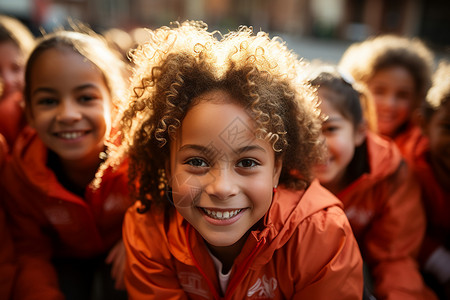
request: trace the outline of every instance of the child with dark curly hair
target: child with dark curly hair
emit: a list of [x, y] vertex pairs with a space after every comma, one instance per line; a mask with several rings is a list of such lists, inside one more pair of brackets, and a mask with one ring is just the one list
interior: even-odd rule
[[367, 86], [374, 99], [376, 108], [378, 129], [379, 133], [394, 140], [404, 157], [409, 160], [413, 147], [422, 137], [419, 126], [416, 121], [418, 110], [431, 84], [431, 78], [433, 67], [433, 54], [422, 41], [416, 38], [412, 39], [391, 35], [381, 35], [350, 46], [342, 56], [339, 66], [350, 73], [356, 81]]
[[124, 63], [108, 48], [106, 42], [92, 32], [61, 31], [44, 35], [30, 55], [25, 68], [25, 110], [30, 127], [25, 127], [17, 139], [11, 159], [7, 161], [2, 176], [2, 184], [6, 192], [4, 200], [11, 223], [10, 227], [17, 252], [19, 268], [14, 291], [15, 299], [94, 299], [117, 299], [126, 298], [123, 276], [125, 249], [122, 240], [122, 223], [124, 215], [131, 203], [128, 193], [127, 167], [125, 162], [113, 172], [110, 168], [104, 172], [101, 183], [95, 190], [91, 184], [96, 177], [97, 170], [104, 160], [105, 151], [112, 140], [113, 125], [112, 119], [123, 98], [125, 87], [121, 71]]
[[28, 28], [17, 19], [4, 15], [0, 15], [0, 132], [7, 141], [9, 150], [11, 150], [16, 139], [20, 131], [26, 124], [26, 118], [23, 110], [24, 102], [23, 96], [24, 80], [24, 72], [26, 60], [35, 43], [34, 37]]
[[325, 119], [322, 126], [322, 130], [328, 150], [327, 159], [314, 167], [314, 172], [322, 185], [331, 191], [343, 202], [345, 211], [361, 250], [362, 257], [367, 264], [373, 283], [367, 285], [369, 292], [373, 291], [378, 299], [433, 299], [433, 293], [425, 286], [416, 262], [418, 253], [425, 231], [425, 215], [421, 201], [419, 185], [410, 168], [405, 162], [394, 142], [378, 135], [369, 130], [365, 110], [369, 105], [361, 105], [372, 100], [365, 89], [352, 81], [350, 77], [333, 66], [318, 66], [310, 79], [311, 84], [318, 88], [318, 95], [321, 102], [320, 107]]
[[359, 250], [339, 200], [312, 179], [311, 167], [321, 156], [320, 124], [315, 99], [309, 88], [301, 83], [302, 63], [279, 41], [261, 32], [254, 36], [249, 28], [244, 27], [219, 39], [200, 22], [186, 22], [173, 28], [163, 27], [151, 33], [151, 39], [137, 48], [133, 55], [136, 66], [132, 88], [134, 93], [121, 121], [122, 145], [110, 155], [110, 165], [125, 157], [130, 159], [130, 178], [137, 201], [127, 212], [124, 224], [124, 239], [127, 251], [125, 280], [130, 299], [362, 299], [362, 263]]
[[443, 299], [450, 299], [450, 169], [450, 62], [442, 60], [433, 78], [433, 84], [421, 109], [421, 125], [423, 132], [427, 139], [426, 143], [416, 147], [414, 152], [413, 167], [422, 185], [423, 199], [427, 214], [427, 230], [420, 256], [421, 265], [428, 283], [439, 295]]

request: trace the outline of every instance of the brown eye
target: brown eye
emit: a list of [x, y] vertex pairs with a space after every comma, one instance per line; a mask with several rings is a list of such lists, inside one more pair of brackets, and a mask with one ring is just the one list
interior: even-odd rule
[[256, 166], [259, 165], [257, 162], [252, 159], [244, 159], [240, 161], [239, 161], [237, 165], [239, 167], [247, 168], [251, 168]]

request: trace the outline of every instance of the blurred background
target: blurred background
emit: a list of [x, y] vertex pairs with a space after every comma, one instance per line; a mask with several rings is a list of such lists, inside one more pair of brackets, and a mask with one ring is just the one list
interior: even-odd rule
[[211, 30], [219, 30], [223, 33], [235, 29], [240, 25], [252, 26], [257, 31], [261, 30], [269, 32], [271, 36], [279, 36], [287, 42], [288, 47], [292, 49], [300, 56], [309, 60], [316, 59], [337, 63], [345, 49], [353, 42], [362, 40], [373, 35], [383, 33], [392, 33], [410, 37], [420, 37], [436, 54], [436, 58], [450, 58], [450, 0], [444, 0], [0, 0], [0, 13], [16, 17], [25, 23], [38, 36], [42, 30], [49, 32], [56, 27], [66, 26], [69, 19], [78, 20], [88, 24], [91, 28], [100, 33], [112, 28], [118, 28], [130, 32], [137, 28], [147, 27], [153, 29], [163, 25], [169, 25], [171, 21], [202, 20], [206, 22]]

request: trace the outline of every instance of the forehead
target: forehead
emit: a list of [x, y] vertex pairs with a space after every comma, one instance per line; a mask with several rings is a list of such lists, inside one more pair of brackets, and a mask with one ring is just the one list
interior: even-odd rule
[[24, 60], [24, 56], [22, 54], [20, 49], [14, 42], [10, 41], [2, 41], [4, 42], [0, 42], [0, 61], [11, 61], [15, 60], [19, 58]]
[[396, 86], [408, 88], [414, 88], [415, 84], [414, 78], [409, 70], [402, 66], [394, 65], [377, 70], [369, 81], [369, 84], [380, 84]]
[[215, 140], [219, 140], [228, 144], [231, 146], [240, 144], [243, 139], [249, 140], [254, 138], [255, 125], [253, 120], [244, 108], [240, 105], [228, 94], [222, 91], [212, 91], [204, 94], [194, 99], [194, 106], [190, 108], [182, 122], [180, 133], [184, 140], [194, 139], [205, 142]]
[[102, 73], [95, 65], [78, 53], [66, 47], [60, 48], [51, 48], [45, 50], [37, 56], [32, 65], [30, 70], [31, 80], [30, 85], [41, 84], [47, 84], [54, 83], [67, 84], [71, 83], [75, 84], [75, 79], [90, 81], [100, 81], [104, 82]]

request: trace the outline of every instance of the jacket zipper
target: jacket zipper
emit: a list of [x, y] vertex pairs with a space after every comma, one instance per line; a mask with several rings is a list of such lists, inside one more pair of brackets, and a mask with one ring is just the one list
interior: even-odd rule
[[196, 267], [199, 271], [206, 281], [209, 288], [212, 292], [214, 296], [214, 299], [219, 300], [226, 299], [230, 299], [232, 295], [235, 291], [238, 285], [242, 280], [244, 276], [250, 267], [251, 264], [262, 247], [266, 242], [266, 238], [262, 237], [252, 251], [237, 270], [231, 280], [229, 285], [223, 298], [218, 294], [211, 281], [205, 273], [200, 266], [193, 253], [191, 248], [189, 236], [190, 236], [189, 230], [191, 226], [188, 222], [185, 232], [187, 240], [188, 249], [189, 253], [193, 260]]

